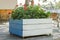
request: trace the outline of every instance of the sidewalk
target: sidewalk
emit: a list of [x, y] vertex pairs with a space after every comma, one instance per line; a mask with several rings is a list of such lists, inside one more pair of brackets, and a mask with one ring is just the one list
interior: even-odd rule
[[1, 24], [0, 27], [0, 40], [60, 40], [60, 33], [59, 29], [55, 27], [54, 29], [53, 27], [53, 36], [44, 36], [34, 37], [30, 38], [22, 39], [20, 37], [12, 35], [9, 34], [9, 26], [8, 21], [7, 23]]
[[60, 28], [57, 27], [57, 22], [55, 21], [53, 29], [53, 39], [56, 40], [60, 40]]
[[44, 36], [34, 37], [23, 39], [17, 36], [11, 35], [10, 35], [8, 30], [10, 29], [8, 29], [9, 27], [7, 22], [6, 24], [0, 25], [0, 40], [53, 40], [52, 36]]

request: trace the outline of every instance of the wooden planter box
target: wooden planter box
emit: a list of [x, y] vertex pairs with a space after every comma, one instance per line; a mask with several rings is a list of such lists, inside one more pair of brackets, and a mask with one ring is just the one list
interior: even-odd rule
[[48, 18], [46, 19], [29, 19], [17, 20], [10, 20], [9, 25], [9, 32], [12, 34], [14, 34], [22, 37], [33, 36], [46, 34], [52, 34], [52, 25], [53, 27], [52, 23], [52, 19]]

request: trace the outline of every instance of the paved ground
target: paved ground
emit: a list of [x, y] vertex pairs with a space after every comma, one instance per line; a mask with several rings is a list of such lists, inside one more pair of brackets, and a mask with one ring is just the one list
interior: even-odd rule
[[53, 39], [56, 40], [60, 40], [60, 30], [59, 32], [60, 29], [54, 29], [53, 32], [54, 30], [53, 35]]
[[[60, 27], [58, 29], [57, 24], [57, 23], [58, 22], [54, 21], [53, 33], [53, 39], [56, 40], [60, 40]], [[60, 22], [59, 25], [60, 26]]]
[[0, 27], [0, 40], [53, 40], [53, 37], [51, 36], [44, 36], [34, 37], [23, 39], [17, 36], [11, 35], [10, 36], [8, 29], [9, 31], [8, 27], [9, 28], [7, 23], [7, 25], [3, 24], [1, 24]]
[[8, 24], [0, 24], [0, 40], [60, 40], [60, 30], [59, 32], [58, 28], [55, 27], [53, 30], [53, 36], [44, 36], [34, 37], [23, 39], [17, 36], [11, 35], [9, 33], [9, 29], [7, 28], [9, 28]]

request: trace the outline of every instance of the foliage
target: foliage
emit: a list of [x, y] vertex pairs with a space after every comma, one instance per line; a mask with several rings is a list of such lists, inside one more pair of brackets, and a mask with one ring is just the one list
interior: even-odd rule
[[50, 12], [46, 12], [39, 6], [35, 6], [37, 5], [33, 6], [27, 6], [27, 10], [24, 10], [24, 7], [19, 7], [13, 11], [11, 16], [13, 20], [14, 19], [35, 19], [44, 18], [48, 18], [50, 16]]
[[60, 1], [55, 4], [55, 8], [60, 9]]

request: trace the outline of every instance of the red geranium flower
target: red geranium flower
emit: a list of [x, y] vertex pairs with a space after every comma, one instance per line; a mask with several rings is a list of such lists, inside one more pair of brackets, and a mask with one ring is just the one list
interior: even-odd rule
[[27, 10], [27, 6], [28, 5], [24, 4], [24, 10]]

